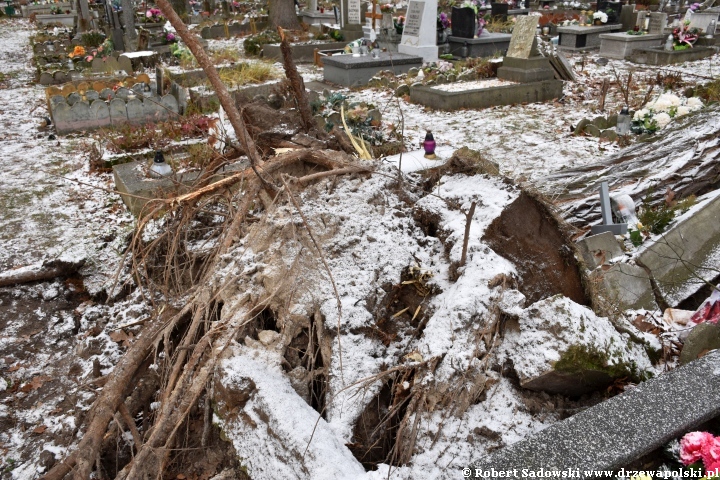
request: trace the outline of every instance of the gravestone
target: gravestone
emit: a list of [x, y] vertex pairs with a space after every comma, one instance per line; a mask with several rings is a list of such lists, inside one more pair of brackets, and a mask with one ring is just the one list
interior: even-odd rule
[[509, 10], [509, 4], [505, 3], [491, 3], [491, 18], [495, 19], [499, 17], [500, 21], [504, 22], [507, 21], [508, 14]]
[[649, 29], [648, 33], [652, 35], [655, 34], [664, 34], [665, 28], [667, 25], [667, 14], [659, 12], [651, 12], [649, 16], [650, 16]]
[[79, 12], [77, 26], [77, 33], [75, 38], [79, 39], [81, 34], [93, 28], [92, 21], [92, 17], [90, 13], [88, 4], [88, 0], [77, 0], [79, 7]]
[[434, 62], [438, 60], [437, 34], [436, 33], [437, 0], [410, 0], [407, 11], [405, 25], [400, 43], [398, 47], [398, 52], [409, 55], [422, 57], [424, 62]]
[[634, 10], [634, 5], [622, 5], [619, 20], [622, 26], [622, 30], [625, 31], [632, 30], [637, 23], [637, 15]]
[[718, 13], [693, 13], [690, 19], [690, 28], [697, 28], [703, 31], [703, 32], [707, 32], [708, 27], [710, 26], [713, 21], [717, 24], [718, 18]]
[[168, 114], [168, 118], [173, 118], [176, 116], [169, 113], [179, 114], [179, 108], [178, 103], [174, 96], [170, 95], [166, 95], [161, 98], [161, 105], [167, 110]]
[[70, 81], [70, 79], [68, 75], [63, 71], [55, 71], [53, 75], [54, 81], [55, 83], [60, 84], [66, 83]]
[[110, 101], [109, 108], [111, 123], [114, 126], [123, 125], [121, 124], [127, 123], [127, 113], [125, 101], [118, 98], [116, 98]]
[[92, 102], [99, 99], [99, 92], [98, 92], [94, 90], [89, 90], [85, 92], [85, 97], [87, 101]]
[[548, 57], [539, 56], [534, 50], [536, 30], [539, 18], [535, 16], [519, 16], [516, 20], [507, 53], [503, 61], [503, 66], [498, 69], [497, 75], [499, 79], [522, 83], [532, 83], [555, 79], [555, 72]]
[[476, 32], [476, 18], [474, 10], [471, 8], [467, 8], [452, 7], [451, 13], [452, 35], [454, 37], [473, 39]]
[[638, 26], [640, 30], [644, 30], [645, 26], [645, 20], [649, 13], [643, 10], [638, 12], [637, 11], [636, 24], [635, 26]]
[[534, 16], [521, 16], [517, 18], [506, 57], [529, 59], [535, 39], [538, 22], [538, 17]]

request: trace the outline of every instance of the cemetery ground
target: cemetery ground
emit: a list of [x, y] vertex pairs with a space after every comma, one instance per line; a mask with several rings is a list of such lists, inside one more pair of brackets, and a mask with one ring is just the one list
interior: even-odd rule
[[[170, 214], [142, 224], [125, 209], [110, 172], [96, 161], [106, 134], [79, 133], [62, 136], [37, 126], [48, 113], [44, 90], [32, 83], [30, 36], [35, 28], [21, 20], [0, 20], [0, 281], [24, 271], [61, 270], [52, 280], [0, 286], [0, 478], [32, 479], [59, 470], [69, 457], [98, 478], [140, 478], [145, 472], [165, 478], [459, 478], [464, 467], [677, 366], [685, 324], [664, 321], [661, 308], [617, 308], [605, 301], [574, 254], [574, 242], [599, 215], [594, 187], [598, 171], [641, 201], [644, 197], [663, 198], [666, 186], [683, 193], [696, 180], [705, 182], [683, 218], [690, 218], [715, 198], [715, 182], [703, 165], [714, 162], [718, 112], [713, 104], [674, 121], [653, 135], [613, 141], [574, 130], [583, 120], [618, 112], [624, 100], [621, 85], [633, 71], [631, 98], [636, 108], [663, 92], [681, 95], [717, 77], [718, 57], [660, 68], [603, 60], [595, 53], [569, 55], [578, 82], [565, 82], [563, 97], [550, 102], [450, 112], [434, 111], [412, 103], [389, 88], [346, 89], [331, 85], [316, 87], [323, 74], [313, 66], [299, 67], [308, 86], [366, 104], [356, 110], [379, 110], [386, 138], [400, 139], [408, 150], [417, 150], [429, 129], [438, 143], [438, 155], [453, 159], [423, 174], [410, 154], [405, 154], [400, 177], [396, 157], [363, 161], [340, 152], [309, 154], [262, 195], [233, 198], [234, 190], [215, 191], [203, 208], [183, 210], [181, 203], [165, 206]], [[97, 437], [92, 458], [72, 456], [98, 413], [89, 408], [111, 388], [122, 389], [133, 386]], [[209, 40], [210, 50], [241, 49], [242, 39]], [[273, 127], [292, 116], [261, 109], [267, 117], [258, 122]], [[597, 383], [572, 375], [598, 367], [605, 363]], [[603, 79], [610, 79], [604, 111], [599, 111]], [[244, 223], [229, 228], [237, 211], [248, 213]], [[128, 352], [138, 352], [133, 371], [127, 369]], [[655, 465], [662, 453], [647, 452], [647, 465]], [[669, 305], [694, 309], [699, 299]], [[158, 339], [138, 350], [152, 331]], [[316, 170], [320, 162], [342, 171]], [[519, 230], [524, 241], [518, 246], [511, 239]], [[177, 246], [183, 258], [166, 253]], [[176, 389], [158, 390], [170, 382]]]

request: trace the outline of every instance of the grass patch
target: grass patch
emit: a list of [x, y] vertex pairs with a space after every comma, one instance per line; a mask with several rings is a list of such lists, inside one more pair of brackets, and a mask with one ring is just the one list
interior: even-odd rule
[[251, 63], [242, 63], [234, 67], [221, 70], [219, 74], [220, 78], [224, 84], [230, 88], [235, 88], [250, 84], [259, 84], [271, 79], [278, 78], [278, 74], [270, 63], [262, 62], [255, 62]]

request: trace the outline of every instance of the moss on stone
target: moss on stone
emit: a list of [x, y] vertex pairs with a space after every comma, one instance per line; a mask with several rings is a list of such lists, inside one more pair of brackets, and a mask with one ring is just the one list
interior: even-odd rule
[[611, 362], [612, 354], [602, 350], [595, 346], [572, 345], [565, 352], [561, 354], [561, 358], [554, 365], [554, 369], [558, 371], [572, 373], [579, 373], [592, 370], [605, 373], [614, 379], [627, 377], [634, 382], [638, 382], [647, 380], [648, 376], [646, 372], [639, 372], [637, 366], [634, 362], [629, 363], [621, 361]]

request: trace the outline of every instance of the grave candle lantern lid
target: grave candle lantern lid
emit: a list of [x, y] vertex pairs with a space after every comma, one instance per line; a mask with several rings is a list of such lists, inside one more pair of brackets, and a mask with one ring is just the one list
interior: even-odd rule
[[170, 165], [165, 162], [164, 155], [162, 151], [158, 150], [155, 153], [153, 164], [150, 169], [150, 175], [153, 177], [163, 177], [171, 175], [173, 171]]

